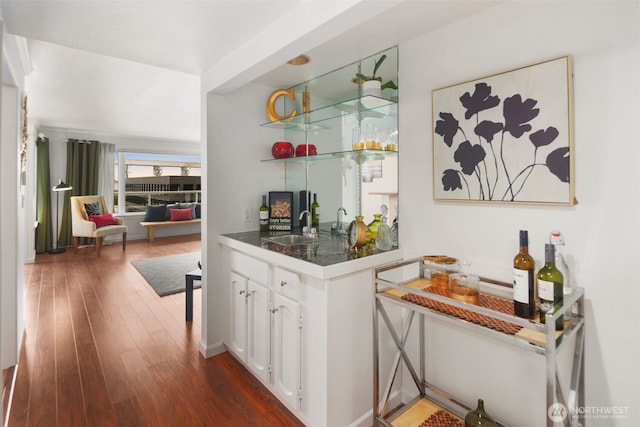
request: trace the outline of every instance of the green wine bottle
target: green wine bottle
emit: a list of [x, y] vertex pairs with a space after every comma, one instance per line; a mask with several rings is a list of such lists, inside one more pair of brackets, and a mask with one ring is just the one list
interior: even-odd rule
[[266, 200], [266, 195], [262, 195], [262, 203], [259, 210], [259, 226], [260, 232], [267, 232], [269, 229], [269, 209]]
[[514, 313], [520, 317], [531, 319], [535, 317], [536, 304], [535, 291], [535, 262], [528, 252], [528, 231], [524, 230], [520, 230], [519, 237], [519, 242], [520, 248], [518, 254], [514, 257], [513, 269], [514, 285], [513, 283], [514, 295]]
[[[553, 244], [547, 243], [545, 246], [545, 264], [540, 270], [537, 275], [538, 281], [538, 287], [540, 314], [540, 322], [544, 323], [546, 319], [546, 314], [552, 314], [558, 311], [563, 306], [563, 278], [562, 273], [555, 267], [555, 256]], [[563, 330], [563, 317], [561, 316], [556, 319], [555, 330], [559, 331]]]
[[315, 230], [319, 232], [319, 210], [320, 206], [317, 200], [317, 195], [318, 194], [314, 193], [313, 201], [311, 205], [311, 226], [317, 229]]

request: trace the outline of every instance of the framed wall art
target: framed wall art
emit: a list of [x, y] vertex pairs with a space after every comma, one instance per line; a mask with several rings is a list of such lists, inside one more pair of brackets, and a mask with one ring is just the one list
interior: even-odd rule
[[559, 58], [474, 80], [437, 89], [432, 91], [433, 158], [433, 199], [443, 201], [460, 201], [557, 204], [575, 205], [574, 190], [572, 103], [572, 76], [570, 55]]

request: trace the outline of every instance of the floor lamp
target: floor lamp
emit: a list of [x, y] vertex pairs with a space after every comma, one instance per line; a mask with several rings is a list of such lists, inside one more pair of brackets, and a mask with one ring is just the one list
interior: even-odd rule
[[59, 246], [58, 222], [59, 210], [59, 196], [60, 192], [65, 192], [71, 190], [73, 187], [67, 184], [61, 179], [58, 184], [51, 189], [56, 193], [56, 225], [55, 244], [56, 242], [55, 248], [49, 250], [48, 253], [57, 254], [65, 252], [65, 248]]

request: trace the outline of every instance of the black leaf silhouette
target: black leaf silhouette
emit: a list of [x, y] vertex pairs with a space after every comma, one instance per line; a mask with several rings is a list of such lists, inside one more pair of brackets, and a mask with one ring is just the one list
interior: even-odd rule
[[485, 157], [486, 153], [483, 147], [479, 145], [473, 145], [468, 141], [463, 141], [458, 147], [454, 154], [454, 160], [460, 164], [463, 173], [470, 176], [474, 171], [476, 167]]
[[558, 130], [554, 127], [550, 127], [545, 130], [539, 130], [530, 135], [529, 138], [535, 147], [537, 148], [551, 144], [558, 136], [559, 134]]
[[498, 96], [490, 96], [491, 92], [491, 87], [486, 84], [485, 82], [475, 84], [475, 89], [473, 95], [470, 95], [468, 91], [459, 98], [462, 104], [467, 110], [465, 114], [465, 119], [469, 119], [474, 115], [481, 111], [495, 107], [501, 102]]
[[481, 122], [476, 126], [474, 130], [475, 134], [484, 138], [487, 142], [491, 143], [495, 134], [503, 130], [503, 124], [486, 120]]
[[561, 182], [569, 183], [570, 175], [569, 171], [570, 167], [569, 147], [562, 147], [557, 149], [556, 149], [549, 154], [546, 159], [546, 164], [550, 171], [552, 173], [559, 178]]
[[443, 187], [445, 191], [452, 191], [458, 189], [462, 189], [462, 185], [458, 171], [452, 169], [448, 169], [443, 172], [442, 181]]
[[444, 141], [448, 147], [452, 146], [454, 136], [458, 133], [459, 124], [458, 120], [450, 113], [442, 113], [442, 111], [439, 115], [442, 120], [437, 120], [436, 123], [435, 132], [443, 137]]
[[528, 99], [523, 102], [520, 93], [505, 99], [503, 105], [503, 113], [505, 120], [504, 130], [516, 138], [520, 138], [524, 133], [531, 130], [531, 125], [526, 124], [539, 114], [539, 109], [535, 108], [537, 101], [533, 99]]

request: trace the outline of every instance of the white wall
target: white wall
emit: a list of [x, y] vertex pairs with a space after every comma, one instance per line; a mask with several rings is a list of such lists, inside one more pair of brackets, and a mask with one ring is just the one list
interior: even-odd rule
[[2, 245], [0, 260], [0, 287], [3, 306], [2, 315], [2, 369], [17, 364], [18, 347], [21, 341], [23, 326], [23, 313], [22, 306], [18, 302], [22, 300], [24, 279], [22, 269], [17, 267], [23, 264], [24, 259], [23, 230], [23, 205], [22, 195], [19, 191], [18, 171], [19, 145], [20, 102], [21, 96], [18, 88], [3, 85], [1, 93], [2, 99], [2, 130], [0, 138], [0, 157], [13, 160], [2, 165], [0, 180], [0, 187], [5, 189], [3, 195], [7, 203], [2, 215], [0, 234], [0, 241]]
[[3, 34], [3, 27], [0, 21], [0, 43], [2, 47], [2, 74], [1, 105], [0, 162], [0, 184], [3, 199], [8, 202], [0, 214], [0, 362], [3, 369], [16, 364], [24, 327], [22, 302], [24, 277], [21, 266], [24, 262], [24, 207], [23, 188], [19, 182], [19, 150], [21, 143], [21, 110], [24, 81], [24, 71], [17, 58], [17, 47], [13, 39]]
[[[589, 420], [588, 425], [640, 425], [640, 328], [636, 316], [640, 292], [632, 271], [639, 254], [637, 241], [640, 237], [637, 162], [640, 157], [638, 121], [640, 114], [640, 14], [638, 2], [516, 2], [508, 3], [400, 45], [400, 245], [414, 255], [442, 253], [473, 260], [472, 269], [509, 281], [511, 262], [518, 248], [518, 229], [529, 229], [531, 251], [539, 266], [542, 262], [544, 246], [550, 230], [559, 229], [564, 233], [577, 284], [585, 288], [587, 301], [586, 373], [586, 405], [591, 406], [629, 406], [628, 418]], [[567, 54], [573, 56], [574, 84], [576, 194], [579, 204], [571, 207], [475, 204], [434, 202], [432, 198], [432, 160], [431, 93], [433, 89], [493, 74]], [[504, 402], [500, 384], [515, 373], [506, 368], [483, 390], [466, 390], [469, 397], [476, 391], [498, 413]], [[497, 355], [489, 348], [487, 353], [472, 353], [470, 360], [481, 372]], [[508, 414], [516, 425], [535, 425], [544, 419], [526, 420], [527, 409]], [[533, 393], [517, 389], [515, 403], [527, 406]], [[536, 363], [524, 358], [525, 380]]]
[[[285, 185], [283, 171], [276, 165], [259, 161], [271, 157], [271, 145], [282, 138], [282, 130], [263, 128], [258, 125], [267, 121], [264, 101], [274, 89], [257, 85], [249, 84], [227, 96], [210, 94], [204, 99], [207, 125], [207, 143], [202, 152], [203, 178], [203, 260], [203, 302], [203, 332], [200, 350], [208, 357], [223, 350], [222, 341], [228, 331], [228, 318], [229, 288], [218, 240], [220, 234], [258, 229], [258, 209], [261, 204], [261, 196], [271, 190], [283, 190]], [[251, 221], [245, 223], [242, 219], [242, 209], [251, 209]]]

